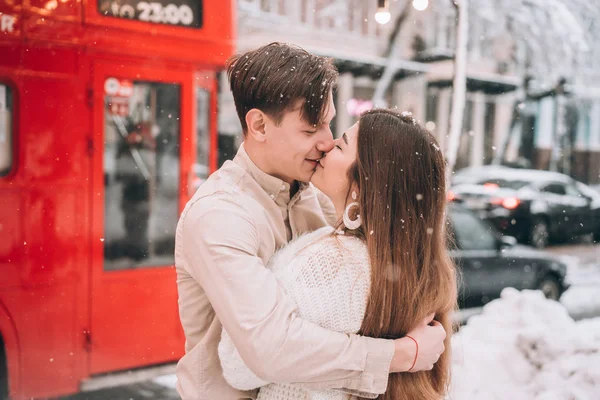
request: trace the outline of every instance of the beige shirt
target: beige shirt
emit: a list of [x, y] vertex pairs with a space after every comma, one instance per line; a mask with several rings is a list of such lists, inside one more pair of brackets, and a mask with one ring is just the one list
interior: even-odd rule
[[312, 185], [303, 184], [298, 192], [290, 200], [290, 185], [262, 171], [250, 160], [242, 145], [234, 160], [227, 162], [202, 185], [185, 207], [177, 227], [175, 255], [180, 317], [186, 338], [186, 353], [177, 366], [177, 389], [183, 400], [213, 400], [254, 399], [257, 393], [238, 391], [227, 384], [223, 376], [217, 352], [222, 326], [226, 329], [244, 361], [257, 376], [266, 381], [280, 383], [300, 383], [315, 389], [342, 389], [347, 392], [381, 394], [386, 390], [390, 364], [394, 353], [394, 345], [392, 340], [375, 339], [331, 331], [301, 319], [293, 302], [278, 283], [273, 273], [265, 267], [275, 251], [288, 243], [290, 239], [324, 226], [334, 218], [334, 209]]

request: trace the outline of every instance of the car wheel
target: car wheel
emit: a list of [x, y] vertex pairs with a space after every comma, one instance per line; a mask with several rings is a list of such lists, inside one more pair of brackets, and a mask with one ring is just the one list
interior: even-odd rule
[[543, 278], [539, 283], [537, 289], [541, 291], [547, 299], [558, 301], [562, 293], [561, 285], [556, 277], [549, 275]]
[[537, 248], [542, 248], [546, 247], [549, 241], [549, 228], [547, 222], [543, 219], [534, 219], [532, 223], [531, 231], [530, 232], [529, 243], [533, 246]]

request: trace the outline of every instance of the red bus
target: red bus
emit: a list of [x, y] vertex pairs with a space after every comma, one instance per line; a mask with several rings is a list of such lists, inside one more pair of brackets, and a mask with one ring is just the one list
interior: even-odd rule
[[0, 5], [0, 398], [23, 399], [57, 396], [104, 386], [107, 374], [122, 376], [171, 365], [183, 355], [184, 339], [178, 317], [175, 272], [173, 266], [174, 232], [178, 217], [190, 195], [191, 182], [217, 168], [216, 104], [217, 74], [234, 48], [234, 5], [232, 0], [1, 0]]

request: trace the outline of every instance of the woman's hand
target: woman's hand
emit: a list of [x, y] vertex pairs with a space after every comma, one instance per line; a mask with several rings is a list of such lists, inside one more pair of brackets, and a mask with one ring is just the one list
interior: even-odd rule
[[435, 314], [432, 314], [427, 317], [414, 329], [408, 333], [404, 338], [394, 340], [396, 351], [391, 363], [390, 372], [415, 372], [427, 370], [431, 370], [445, 349], [444, 342], [446, 337], [446, 333], [442, 325], [437, 321], [433, 320]]

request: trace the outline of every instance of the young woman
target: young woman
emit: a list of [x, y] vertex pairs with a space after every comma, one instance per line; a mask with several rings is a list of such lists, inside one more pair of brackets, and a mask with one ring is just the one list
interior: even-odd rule
[[[358, 122], [334, 142], [336, 147], [321, 160], [312, 177], [311, 182], [333, 201], [340, 221], [337, 227], [326, 227], [298, 238], [274, 255], [269, 264], [281, 284], [294, 300], [302, 317], [329, 329], [379, 338], [396, 338], [407, 336], [418, 323], [432, 313], [447, 331], [446, 350], [430, 371], [390, 375], [387, 390], [379, 399], [442, 399], [447, 391], [450, 374], [450, 337], [452, 332], [451, 313], [456, 307], [456, 270], [446, 251], [445, 211], [446, 207], [444, 157], [434, 137], [415, 122], [411, 116], [377, 108], [363, 114]], [[307, 389], [299, 385], [272, 384], [261, 380], [246, 367], [225, 331], [218, 349], [225, 378], [233, 387], [244, 390], [261, 387], [257, 400], [326, 399], [349, 399], [351, 395], [340, 391]]]

